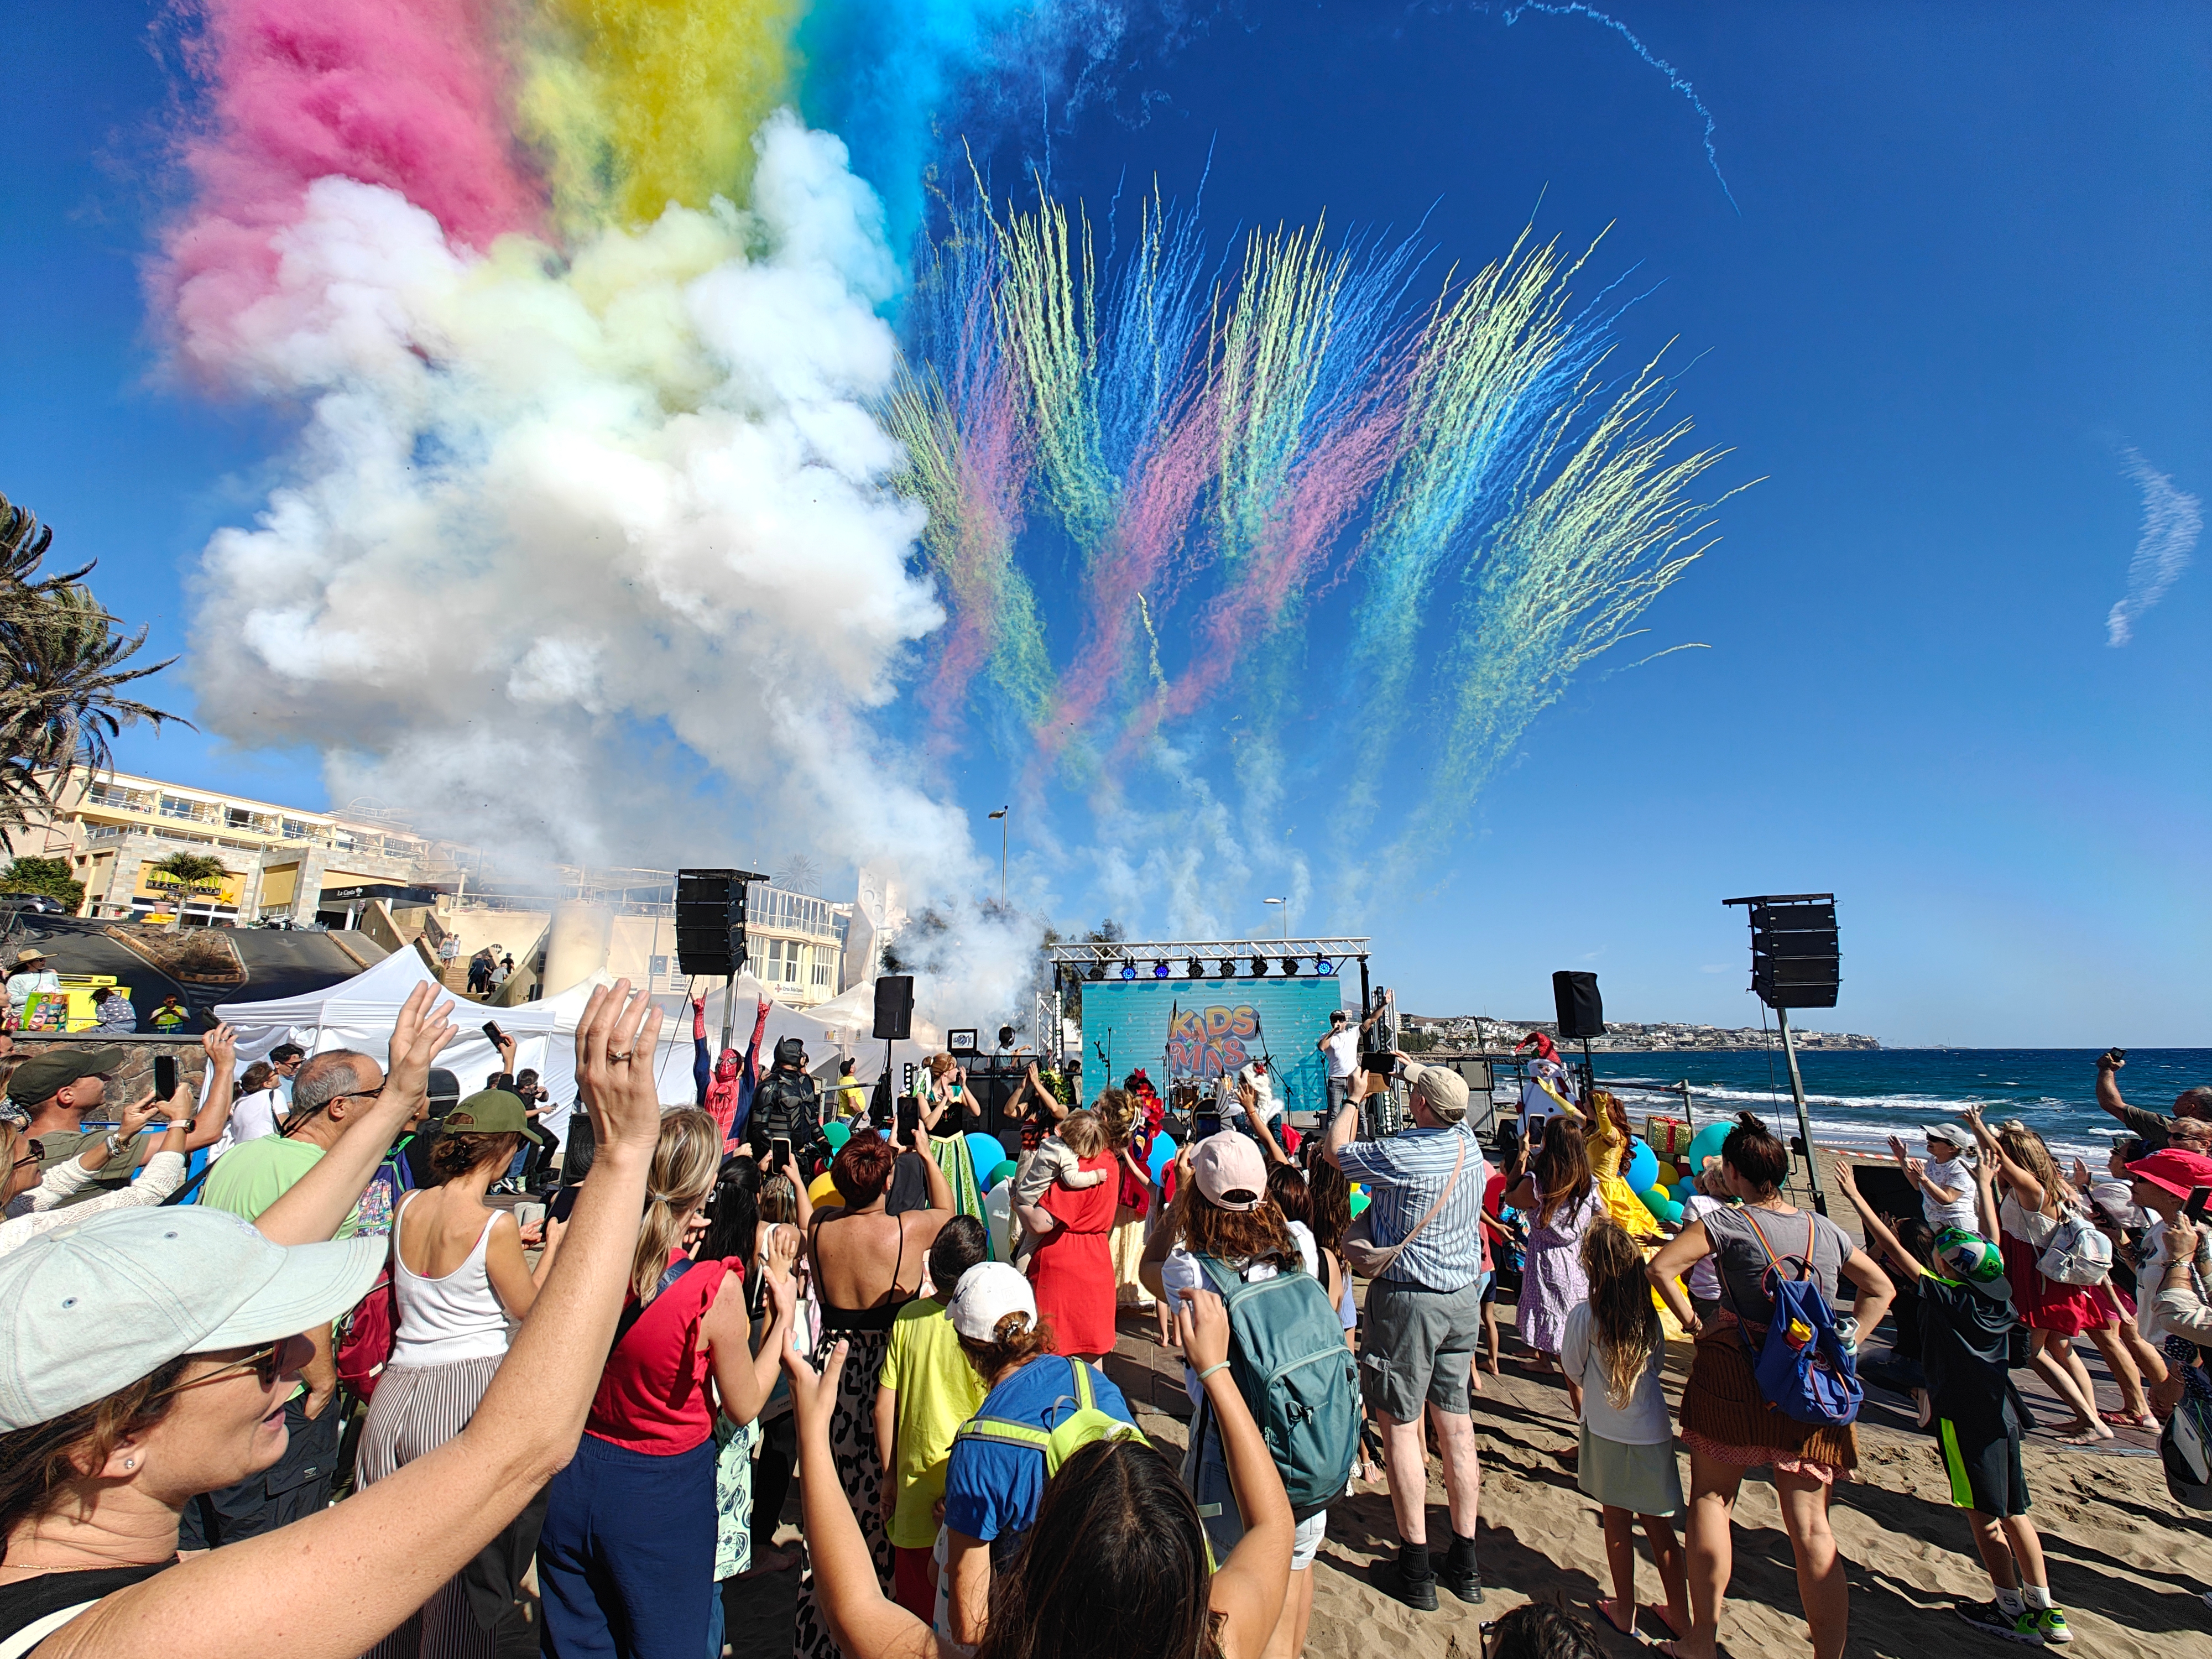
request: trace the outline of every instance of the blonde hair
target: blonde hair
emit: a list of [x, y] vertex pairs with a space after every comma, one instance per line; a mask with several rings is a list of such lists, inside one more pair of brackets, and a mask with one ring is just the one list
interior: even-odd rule
[[670, 1251], [680, 1243], [686, 1219], [704, 1203], [712, 1190], [720, 1166], [722, 1136], [715, 1120], [702, 1109], [686, 1108], [668, 1112], [663, 1117], [651, 1164], [647, 1200], [629, 1280], [630, 1291], [641, 1302], [652, 1295], [667, 1266]]
[[951, 1053], [940, 1053], [931, 1056], [927, 1063], [929, 1073], [933, 1078], [940, 1079], [950, 1074], [955, 1066], [955, 1061]]
[[1108, 1089], [1102, 1093], [1096, 1111], [1101, 1121], [1107, 1146], [1121, 1146], [1128, 1143], [1133, 1132], [1136, 1115], [1135, 1103], [1129, 1093], [1121, 1089]]
[[2015, 1163], [2027, 1169], [2044, 1188], [2046, 1203], [2064, 1203], [2076, 1196], [2072, 1187], [2061, 1174], [2045, 1142], [2035, 1131], [2016, 1122], [2000, 1128], [1995, 1137], [2005, 1153]]
[[1104, 1127], [1095, 1112], [1087, 1109], [1073, 1112], [1060, 1125], [1059, 1132], [1061, 1140], [1081, 1158], [1088, 1158], [1103, 1151], [1107, 1144]]
[[1607, 1401], [1614, 1410], [1626, 1410], [1662, 1334], [1639, 1246], [1620, 1225], [1608, 1218], [1597, 1220], [1585, 1234], [1578, 1252], [1589, 1286], [1589, 1344], [1598, 1355], [1605, 1377]]

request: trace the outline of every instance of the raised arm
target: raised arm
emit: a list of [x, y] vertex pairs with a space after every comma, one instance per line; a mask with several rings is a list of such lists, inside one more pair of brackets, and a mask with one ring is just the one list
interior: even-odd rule
[[2125, 1122], [2130, 1109], [2118, 1087], [2117, 1073], [2125, 1063], [2109, 1050], [2098, 1057], [2095, 1096], [2098, 1105], [2113, 1117]]
[[948, 1180], [933, 1153], [928, 1126], [918, 1121], [911, 1141], [912, 1150], [921, 1155], [925, 1167], [930, 1211], [944, 1218], [956, 1212], [957, 1206]]
[[578, 1034], [578, 1080], [597, 1128], [597, 1158], [581, 1188], [560, 1261], [466, 1427], [445, 1446], [348, 1498], [281, 1529], [198, 1556], [111, 1596], [40, 1644], [39, 1659], [233, 1659], [240, 1653], [283, 1652], [289, 1659], [349, 1659], [372, 1646], [453, 1577], [573, 1456], [621, 1310], [660, 1115], [650, 1066], [612, 1056], [653, 1049], [660, 1015], [623, 982], [593, 993]]
[[[1838, 1153], [1832, 1158], [1837, 1183], [1859, 1215], [1869, 1238], [1907, 1278], [1917, 1279], [1925, 1271], [1905, 1249], [1857, 1188], [1851, 1164], [1844, 1155]], [[1872, 1327], [1862, 1320], [1861, 1329], [1870, 1332]]]
[[1190, 1153], [1188, 1148], [1179, 1148], [1175, 1160], [1176, 1201], [1168, 1212], [1158, 1218], [1146, 1243], [1139, 1265], [1139, 1280], [1155, 1298], [1166, 1299], [1162, 1274], [1164, 1261], [1182, 1237], [1191, 1179]]
[[1978, 1161], [1975, 1170], [1978, 1221], [1982, 1237], [1994, 1243], [2001, 1238], [2001, 1224], [1998, 1203], [1995, 1190], [1996, 1172], [1993, 1161], [1985, 1157]]
[[1346, 1103], [1330, 1121], [1322, 1154], [1327, 1162], [1341, 1170], [1340, 1152], [1353, 1139], [1358, 1122], [1359, 1105], [1372, 1091], [1370, 1073], [1356, 1068], [1351, 1076]]
[[1266, 1647], [1283, 1608], [1294, 1533], [1292, 1513], [1275, 1462], [1227, 1366], [1231, 1334], [1227, 1312], [1219, 1297], [1208, 1290], [1183, 1290], [1176, 1322], [1183, 1352], [1202, 1381], [1222, 1441], [1235, 1500], [1247, 1530], [1212, 1579], [1210, 1609], [1222, 1619], [1218, 1644], [1224, 1659], [1256, 1659]]
[[743, 1277], [726, 1277], [701, 1327], [709, 1346], [709, 1358], [722, 1413], [739, 1426], [753, 1421], [774, 1389], [786, 1335], [790, 1328], [794, 1297], [787, 1271], [795, 1246], [780, 1232], [770, 1246], [770, 1255], [781, 1267], [766, 1276], [765, 1285], [772, 1316], [757, 1355], [752, 1351]]
[[425, 982], [410, 993], [398, 1017], [388, 1048], [389, 1062], [384, 1087], [364, 1114], [349, 1126], [325, 1155], [257, 1218], [256, 1226], [274, 1242], [288, 1245], [325, 1241], [335, 1236], [407, 1119], [427, 1108], [427, 1078], [434, 1060], [456, 1036], [449, 1016], [454, 1003], [443, 988]]
[[1240, 1079], [1237, 1085], [1238, 1098], [1255, 1135], [1272, 1162], [1281, 1164], [1294, 1163], [1275, 1136], [1268, 1121], [1259, 1110], [1257, 1092], [1250, 1082]]
[[2045, 1196], [2043, 1185], [2032, 1171], [2013, 1160], [1985, 1126], [1979, 1108], [1971, 1107], [1959, 1114], [1974, 1135], [1984, 1162], [1995, 1164], [2015, 1197], [2026, 1208], [2040, 1210]]

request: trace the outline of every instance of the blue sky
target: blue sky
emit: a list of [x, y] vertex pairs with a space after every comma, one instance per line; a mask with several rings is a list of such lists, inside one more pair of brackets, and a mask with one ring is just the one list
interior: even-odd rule
[[[1878, 7], [1623, 5], [1614, 11], [1711, 110], [1721, 187], [1691, 102], [1600, 21], [1504, 7], [1247, 3], [1166, 54], [1135, 49], [1112, 98], [1002, 138], [1000, 169], [1040, 155], [1048, 122], [1056, 188], [1099, 204], [1126, 173], [1188, 197], [1203, 173], [1212, 227], [1312, 219], [1425, 230], [1444, 258], [1477, 263], [1499, 253], [1527, 217], [1575, 242], [1611, 224], [1606, 269], [1652, 287], [1622, 325], [1632, 353], [1676, 337], [1700, 440], [1734, 449], [1724, 479], [1765, 478], [1724, 509], [1723, 543], [1646, 617], [1655, 643], [1708, 643], [1631, 672], [1587, 674], [1535, 726], [1420, 888], [1365, 916], [1382, 976], [1422, 1012], [1539, 1012], [1553, 968], [1595, 967], [1615, 1017], [1755, 1023], [1738, 892], [1835, 890], [1843, 913], [1845, 990], [1827, 1024], [1905, 1044], [2209, 1046], [2212, 772], [2201, 656], [2212, 570], [2187, 570], [2119, 649], [2106, 645], [2106, 614], [2125, 591], [2143, 508], [2124, 447], [2196, 495], [2212, 487], [2206, 326], [2212, 18], [2194, 7]], [[251, 518], [289, 429], [280, 414], [174, 393], [160, 384], [137, 280], [155, 199], [142, 166], [170, 90], [127, 8], [47, 8], [9, 24], [16, 106], [0, 169], [13, 229], [0, 309], [14, 394], [0, 408], [0, 488], [56, 523], [71, 558], [99, 557], [101, 597], [176, 648], [191, 563], [213, 528]], [[238, 755], [210, 736], [126, 737], [124, 765], [296, 801], [321, 797], [312, 757]], [[1088, 920], [1100, 906], [1079, 860], [1030, 872], [1063, 921]], [[981, 758], [955, 781], [979, 820], [1006, 786]], [[1253, 932], [1272, 921], [1259, 887], [1222, 905]], [[1325, 875], [1297, 928], [1340, 927]]]

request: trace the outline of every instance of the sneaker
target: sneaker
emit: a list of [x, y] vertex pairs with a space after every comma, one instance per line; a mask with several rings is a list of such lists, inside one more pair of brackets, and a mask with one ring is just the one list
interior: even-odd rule
[[1465, 1603], [1480, 1604], [1484, 1601], [1484, 1592], [1478, 1569], [1470, 1568], [1463, 1573], [1455, 1571], [1446, 1561], [1436, 1566], [1436, 1582]]
[[2016, 1615], [2007, 1613], [1995, 1599], [1981, 1603], [1960, 1605], [1956, 1609], [1960, 1618], [1972, 1626], [2012, 1640], [2038, 1644], [2043, 1639], [2036, 1622], [2037, 1614], [2030, 1610]]
[[1385, 1556], [1370, 1564], [1367, 1575], [1370, 1584], [1382, 1593], [1419, 1611], [1434, 1611], [1439, 1607], [1436, 1592], [1437, 1578], [1433, 1576], [1412, 1580], [1404, 1576], [1395, 1556]]
[[2070, 1643], [2072, 1637], [2063, 1610], [2053, 1607], [2042, 1609], [2030, 1609], [2028, 1614], [2041, 1641], [2047, 1644], [2057, 1645]]

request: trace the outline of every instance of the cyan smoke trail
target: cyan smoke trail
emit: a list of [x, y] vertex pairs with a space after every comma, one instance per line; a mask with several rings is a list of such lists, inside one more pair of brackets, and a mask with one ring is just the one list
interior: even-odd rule
[[1619, 33], [1645, 63], [1667, 76], [1671, 88], [1682, 94], [1704, 121], [1703, 143], [1711, 167], [1731, 205], [1741, 216], [1741, 210], [1719, 167], [1714, 136], [1717, 122], [1690, 82], [1673, 64], [1657, 56], [1623, 21], [1579, 0], [1519, 0], [1503, 9], [1503, 20], [1510, 27], [1525, 9], [1555, 16], [1583, 15]]

